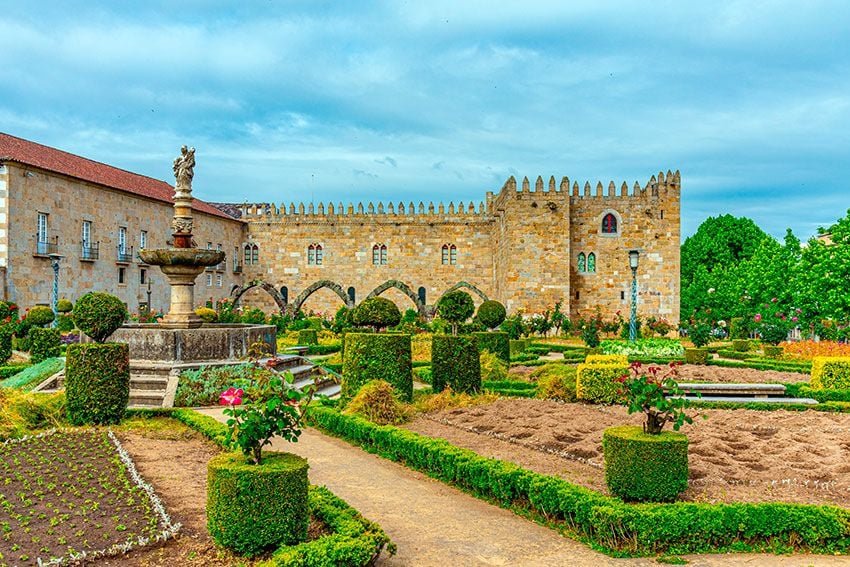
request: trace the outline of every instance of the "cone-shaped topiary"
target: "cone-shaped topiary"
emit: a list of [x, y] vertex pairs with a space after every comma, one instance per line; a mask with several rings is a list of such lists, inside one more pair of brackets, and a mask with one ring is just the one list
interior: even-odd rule
[[469, 294], [460, 290], [456, 290], [443, 295], [438, 302], [436, 307], [438, 316], [448, 322], [452, 325], [453, 336], [457, 334], [457, 325], [464, 322], [474, 313], [474, 302]]
[[80, 298], [75, 305], [74, 318], [78, 328], [84, 333], [95, 341], [101, 343], [120, 327], [127, 317], [127, 310], [125, 304], [118, 298], [110, 294], [101, 292], [89, 292]]
[[476, 316], [477, 320], [488, 329], [493, 329], [499, 326], [506, 318], [506, 310], [503, 304], [494, 300], [489, 300], [482, 303], [479, 307]]
[[377, 297], [372, 297], [366, 299], [355, 308], [352, 313], [352, 320], [355, 325], [372, 327], [378, 332], [384, 328], [398, 325], [401, 319], [401, 314], [397, 306], [391, 301], [385, 298]]

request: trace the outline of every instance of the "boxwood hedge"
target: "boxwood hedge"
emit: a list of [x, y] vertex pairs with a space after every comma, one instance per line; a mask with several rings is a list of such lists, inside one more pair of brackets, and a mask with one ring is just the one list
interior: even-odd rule
[[435, 335], [432, 340], [432, 385], [435, 393], [441, 392], [449, 385], [454, 392], [477, 392], [481, 390], [481, 376], [480, 357], [476, 337], [471, 335]]
[[61, 352], [61, 348], [60, 333], [58, 329], [50, 328], [32, 327], [29, 332], [30, 344], [30, 359], [33, 364], [37, 364], [47, 359], [60, 356]]
[[13, 349], [12, 346], [12, 336], [14, 332], [14, 327], [10, 324], [6, 324], [4, 325], [0, 325], [0, 365], [3, 365], [11, 358]]
[[509, 364], [510, 360], [510, 343], [509, 334], [502, 332], [477, 332], [472, 334], [477, 338], [479, 352], [486, 350], [496, 355], [502, 360]]
[[619, 390], [621, 385], [617, 380], [621, 377], [629, 374], [629, 366], [615, 363], [599, 364], [578, 364], [576, 375], [576, 395], [578, 399], [598, 403], [615, 403], [619, 398]]
[[311, 329], [305, 329], [298, 331], [298, 345], [318, 345], [318, 335], [315, 329], [309, 328]]
[[392, 384], [402, 400], [411, 402], [413, 393], [411, 335], [398, 334], [347, 333], [345, 337], [345, 349], [343, 358], [341, 399], [346, 400], [351, 399], [364, 383], [374, 380], [383, 380]]
[[688, 440], [684, 434], [668, 431], [655, 435], [644, 433], [641, 427], [633, 426], [618, 426], [606, 429], [603, 434], [603, 447], [605, 463], [605, 481], [611, 493], [627, 501], [653, 502], [673, 502], [688, 486]]
[[66, 354], [66, 378], [65, 382], [68, 420], [74, 425], [95, 424], [110, 424], [120, 422], [125, 414], [129, 398], [130, 371], [129, 366], [129, 350], [127, 343], [83, 343], [69, 345]]

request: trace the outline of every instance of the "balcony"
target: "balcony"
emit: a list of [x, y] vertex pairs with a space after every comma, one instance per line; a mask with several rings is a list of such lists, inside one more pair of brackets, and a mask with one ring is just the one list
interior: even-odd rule
[[80, 261], [94, 261], [99, 259], [99, 242], [93, 244], [84, 242], [81, 245], [81, 250]]
[[42, 235], [36, 235], [36, 246], [33, 256], [43, 256], [45, 257], [54, 254], [58, 254], [58, 236], [52, 237], [46, 237]]
[[234, 274], [238, 274], [242, 273], [243, 269], [241, 263], [234, 263], [233, 268], [233, 272]]
[[123, 247], [119, 246], [117, 252], [117, 258], [116, 262], [119, 263], [128, 264], [132, 262], [133, 258], [133, 247]]

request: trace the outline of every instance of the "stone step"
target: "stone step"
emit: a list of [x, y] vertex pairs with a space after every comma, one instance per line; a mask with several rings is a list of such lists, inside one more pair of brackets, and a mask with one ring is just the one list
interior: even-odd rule
[[680, 396], [688, 401], [717, 402], [748, 403], [775, 403], [794, 404], [817, 405], [819, 401], [809, 398], [766, 397], [723, 396], [704, 396], [700, 397], [692, 396]]
[[314, 365], [308, 364], [303, 364], [298, 366], [290, 368], [278, 372], [290, 372], [295, 380], [295, 381], [299, 381], [309, 377], [312, 375], [316, 368]]
[[303, 378], [293, 383], [293, 387], [300, 390], [309, 385], [315, 385], [320, 390], [329, 385], [336, 384], [336, 380], [332, 375], [314, 374], [312, 376]]
[[341, 390], [341, 384], [333, 383], [315, 392], [319, 395], [324, 395], [330, 398], [336, 397], [340, 394]]
[[165, 391], [157, 391], [147, 390], [131, 389], [128, 403], [128, 407], [132, 408], [145, 407], [163, 407], [163, 402], [165, 395]]
[[168, 384], [168, 376], [146, 375], [141, 375], [139, 376], [131, 376], [130, 385], [133, 390], [157, 391], [165, 391]]

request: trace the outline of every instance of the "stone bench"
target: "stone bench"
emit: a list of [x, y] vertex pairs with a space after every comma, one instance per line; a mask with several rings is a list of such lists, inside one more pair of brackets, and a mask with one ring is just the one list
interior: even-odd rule
[[781, 384], [718, 383], [679, 383], [679, 389], [687, 394], [698, 393], [704, 396], [735, 396], [742, 397], [767, 398], [771, 396], [778, 396], [780, 397], [785, 395], [785, 386]]

